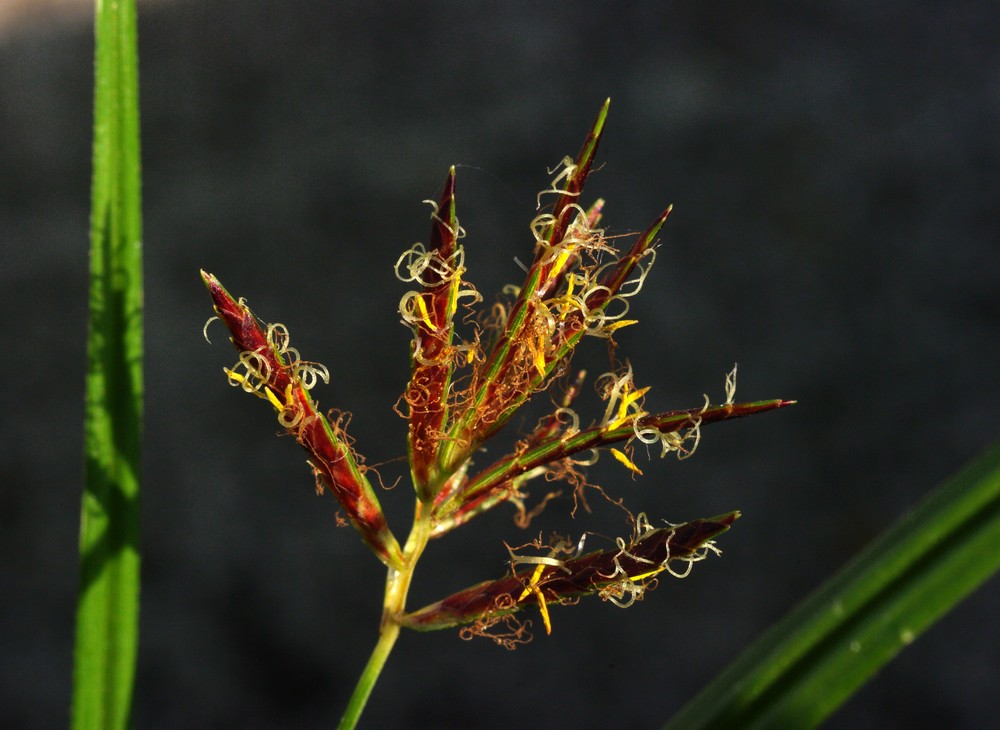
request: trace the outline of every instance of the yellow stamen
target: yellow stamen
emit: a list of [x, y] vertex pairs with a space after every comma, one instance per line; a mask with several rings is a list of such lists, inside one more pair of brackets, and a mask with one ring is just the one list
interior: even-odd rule
[[533, 591], [537, 597], [541, 616], [546, 630], [547, 636], [551, 634], [552, 629], [546, 601], [540, 588], [536, 587]]
[[545, 569], [546, 564], [539, 564], [533, 573], [530, 581], [517, 600], [519, 602], [533, 592], [538, 602], [540, 612], [547, 634], [551, 634], [551, 623], [547, 607], [547, 602], [538, 583]]
[[607, 333], [611, 333], [618, 330], [631, 325], [638, 323], [638, 320], [619, 320], [608, 325], [603, 329]]
[[569, 258], [572, 252], [572, 249], [567, 248], [562, 251], [557, 258], [550, 271], [548, 277], [550, 280], [556, 277], [561, 271], [564, 265]]
[[279, 412], [283, 410], [285, 406], [277, 397], [270, 387], [265, 386], [263, 390], [267, 398], [274, 408]]
[[613, 456], [621, 463], [632, 472], [642, 476], [643, 472], [622, 452], [615, 448], [611, 448], [610, 451]]
[[449, 294], [449, 305], [448, 314], [449, 318], [453, 317], [457, 311], [459, 287], [461, 283], [461, 278], [458, 274], [460, 273], [456, 271], [451, 283], [451, 290]]
[[429, 313], [426, 303], [423, 296], [420, 295], [416, 297], [416, 302], [419, 314], [421, 319], [431, 331], [433, 331], [437, 329], [430, 320]]
[[626, 408], [645, 394], [649, 390], [651, 386], [647, 386], [647, 387], [627, 393], [622, 400], [620, 411]]
[[570, 273], [567, 277], [567, 289], [564, 295], [555, 301], [554, 304], [559, 304], [558, 308], [560, 311], [559, 317], [561, 321], [565, 321], [568, 315], [572, 312], [578, 310], [578, 304], [573, 298], [573, 294], [576, 282], [578, 277], [574, 274]]
[[629, 576], [629, 579], [634, 582], [641, 581], [654, 576], [667, 569], [665, 566], [661, 566], [653, 570], [642, 574], [633, 576]]
[[[284, 410], [285, 406], [273, 391], [265, 384], [262, 388], [254, 389], [248, 391], [260, 397], [265, 397], [279, 413]], [[248, 382], [247, 377], [239, 373], [227, 368], [223, 368], [227, 376], [230, 380], [240, 384]], [[291, 403], [291, 383], [286, 390], [286, 398], [287, 402]]]
[[539, 564], [533, 573], [528, 586], [525, 588], [517, 600], [519, 602], [529, 595], [537, 586], [543, 572], [546, 566], [545, 564]]
[[543, 337], [539, 337], [534, 352], [534, 364], [539, 374], [543, 377], [546, 375], [545, 344]]
[[628, 407], [648, 392], [651, 386], [641, 389], [629, 392], [626, 390], [621, 399], [619, 406], [617, 418], [608, 425], [608, 429], [612, 430], [621, 426], [629, 420]]

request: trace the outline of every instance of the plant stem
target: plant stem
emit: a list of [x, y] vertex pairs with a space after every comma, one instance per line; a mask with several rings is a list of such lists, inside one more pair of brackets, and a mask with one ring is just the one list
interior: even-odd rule
[[399, 635], [401, 626], [398, 619], [405, 609], [406, 598], [416, 564], [424, 551], [430, 536], [431, 526], [430, 520], [432, 504], [418, 500], [415, 507], [414, 521], [403, 552], [403, 565], [399, 570], [388, 568], [383, 612], [380, 629], [379, 639], [360, 677], [339, 725], [339, 730], [351, 730], [356, 726], [374, 686]]
[[372, 690], [391, 651], [400, 632], [400, 625], [395, 621], [389, 621], [384, 623], [381, 629], [379, 639], [361, 675], [338, 726], [339, 730], [350, 730], [355, 728]]

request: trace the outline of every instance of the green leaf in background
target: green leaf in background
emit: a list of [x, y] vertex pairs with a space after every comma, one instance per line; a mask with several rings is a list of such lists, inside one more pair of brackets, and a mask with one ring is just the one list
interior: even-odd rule
[[77, 615], [71, 727], [107, 730], [130, 726], [138, 634], [139, 564], [139, 477], [143, 379], [142, 278], [138, 93], [135, 0], [97, 1], [92, 211], [91, 215], [90, 308], [85, 424], [85, 480], [81, 519], [81, 579]]
[[831, 714], [882, 666], [962, 599], [1000, 569], [1000, 444], [939, 488], [761, 638], [678, 714], [668, 726], [671, 730], [694, 728], [762, 728], [813, 727]]

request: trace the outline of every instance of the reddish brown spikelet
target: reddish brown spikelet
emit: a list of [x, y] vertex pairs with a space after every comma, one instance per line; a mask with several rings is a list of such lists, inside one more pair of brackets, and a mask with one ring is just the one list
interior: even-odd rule
[[451, 346], [454, 331], [453, 320], [462, 270], [456, 245], [459, 229], [455, 205], [455, 170], [451, 167], [440, 201], [432, 220], [432, 230], [428, 252], [433, 263], [422, 274], [424, 285], [421, 295], [426, 316], [417, 318], [414, 324], [414, 336], [412, 372], [405, 399], [409, 407], [409, 447], [411, 470], [418, 496], [425, 502], [434, 496], [430, 482], [432, 467], [437, 460], [438, 448], [447, 414], [448, 390], [454, 368], [454, 355]]
[[533, 569], [520, 571], [500, 579], [477, 584], [423, 608], [400, 617], [402, 625], [418, 630], [435, 630], [475, 622], [485, 615], [498, 616], [498, 606], [508, 606], [502, 613], [513, 613], [539, 600], [533, 590], [537, 587], [545, 603], [556, 604], [587, 595], [615, 595], [608, 592], [623, 584], [633, 584], [638, 588], [675, 562], [690, 562], [700, 559], [711, 540], [727, 530], [739, 516], [738, 511], [717, 517], [697, 520], [668, 528], [648, 529], [629, 544], [606, 550], [597, 551], [550, 565], [542, 564]]
[[715, 422], [735, 419], [779, 409], [795, 402], [784, 400], [769, 400], [671, 411], [645, 417], [612, 430], [599, 426], [583, 430], [569, 437], [561, 432], [552, 432], [529, 443], [525, 449], [502, 457], [470, 478], [461, 490], [436, 509], [438, 517], [432, 536], [439, 537], [513, 496], [512, 481], [528, 471], [592, 449], [629, 441], [634, 438], [636, 429], [653, 429], [664, 435]]
[[[511, 307], [506, 326], [486, 359], [473, 375], [472, 394], [450, 435], [454, 442], [462, 444], [462, 448], [453, 448], [445, 455], [443, 467], [448, 470], [463, 462], [482, 442], [503, 427], [516, 410], [534, 392], [540, 389], [558, 362], [569, 354], [568, 347], [551, 352], [553, 343], [565, 335], [551, 332], [547, 324], [551, 313], [539, 303], [549, 298], [565, 284], [567, 274], [581, 254], [569, 245], [565, 257], [551, 254], [570, 237], [582, 211], [578, 202], [589, 175], [603, 130], [610, 99], [602, 107], [575, 161], [568, 158], [564, 161], [566, 168], [557, 180], [561, 185], [546, 192], [559, 193], [549, 221], [539, 239], [535, 257], [517, 297]], [[599, 201], [583, 215], [584, 227], [596, 224], [601, 215], [604, 201]], [[569, 329], [581, 329], [578, 322], [572, 321], [564, 326]]]
[[308, 391], [312, 385], [303, 378], [310, 378], [313, 385], [320, 369], [315, 364], [298, 361], [296, 352], [287, 346], [287, 331], [274, 325], [264, 328], [245, 304], [233, 298], [214, 276], [203, 271], [202, 277], [210, 293], [217, 314], [229, 330], [234, 345], [241, 356], [240, 363], [247, 368], [247, 376], [227, 370], [231, 381], [269, 401], [278, 413], [278, 421], [306, 450], [315, 473], [335, 496], [351, 522], [382, 562], [393, 567], [401, 562], [401, 549], [390, 531], [372, 486], [362, 473], [357, 460], [339, 426], [331, 423], [317, 408]]

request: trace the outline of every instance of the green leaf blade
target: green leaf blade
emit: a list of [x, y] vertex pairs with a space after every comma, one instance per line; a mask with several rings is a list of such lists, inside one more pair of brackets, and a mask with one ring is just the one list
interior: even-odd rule
[[977, 461], [934, 492], [768, 632], [681, 711], [668, 726], [672, 729], [740, 727], [812, 727], [823, 721], [895, 655], [1000, 568], [1000, 446], [995, 446]]
[[88, 349], [85, 418], [85, 480], [81, 514], [80, 554], [81, 558], [71, 720], [72, 728], [125, 728], [131, 724], [132, 695], [138, 642], [140, 457], [143, 396], [142, 262], [137, 50], [134, 0], [109, 3], [97, 0], [95, 23], [95, 86]]

